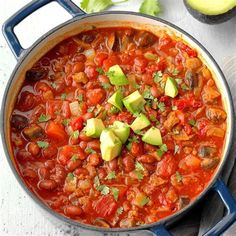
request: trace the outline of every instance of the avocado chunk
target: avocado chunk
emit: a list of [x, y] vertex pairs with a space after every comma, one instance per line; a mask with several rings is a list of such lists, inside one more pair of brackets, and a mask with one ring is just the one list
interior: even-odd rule
[[162, 139], [161, 134], [159, 129], [154, 127], [152, 127], [143, 135], [142, 140], [142, 141], [152, 145], [161, 145], [162, 143]]
[[165, 95], [173, 98], [177, 96], [178, 95], [178, 91], [177, 84], [175, 80], [176, 79], [174, 79], [170, 77], [168, 77], [165, 85]]
[[120, 86], [129, 84], [128, 80], [122, 70], [119, 65], [115, 65], [111, 67], [110, 67], [107, 74], [112, 85], [116, 85]]
[[133, 122], [130, 127], [131, 127], [131, 129], [135, 132], [139, 131], [149, 126], [150, 124], [150, 122], [146, 116], [142, 113], [140, 114], [139, 114], [135, 120]]
[[123, 144], [126, 142], [129, 136], [130, 132], [130, 127], [126, 124], [122, 122], [118, 121], [116, 121], [113, 123], [112, 130], [116, 136], [120, 139]]
[[126, 107], [129, 112], [133, 113], [133, 114], [137, 112], [139, 113], [142, 109], [146, 101], [145, 100], [141, 94], [140, 95], [139, 91], [136, 91], [134, 92], [123, 99], [123, 103], [125, 107]]
[[85, 129], [86, 130], [85, 134], [90, 137], [96, 138], [100, 137], [100, 136], [102, 132], [105, 128], [105, 127], [102, 120], [97, 118], [90, 118], [92, 119], [88, 119], [87, 122]]
[[121, 152], [122, 144], [120, 140], [114, 133], [111, 129], [106, 129], [102, 131], [100, 138], [100, 142], [101, 142], [100, 146], [102, 157], [102, 159], [106, 161], [110, 161], [119, 156], [120, 152]]
[[120, 90], [116, 91], [108, 100], [108, 103], [112, 104], [114, 106], [120, 110], [121, 111], [122, 111], [123, 105], [122, 99], [123, 97], [122, 92]]
[[236, 1], [234, 0], [184, 0], [184, 3], [187, 9], [192, 16], [198, 20], [204, 23], [212, 24], [216, 24], [224, 22], [230, 19], [234, 16], [236, 15]]

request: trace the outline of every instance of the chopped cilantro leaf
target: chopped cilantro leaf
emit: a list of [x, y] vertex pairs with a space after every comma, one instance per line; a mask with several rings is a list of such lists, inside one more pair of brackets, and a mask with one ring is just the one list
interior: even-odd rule
[[109, 173], [108, 174], [105, 179], [110, 180], [115, 179], [116, 178], [116, 174], [115, 171], [113, 171]]
[[100, 186], [100, 181], [98, 176], [95, 176], [94, 179], [94, 183], [97, 190], [98, 186]]
[[161, 82], [162, 78], [162, 73], [163, 72], [159, 71], [155, 73], [154, 74], [154, 82], [157, 83]]
[[97, 67], [99, 68], [96, 68], [96, 71], [101, 75], [103, 75], [105, 73], [103, 69], [101, 67]]
[[182, 90], [189, 90], [189, 88], [186, 84], [182, 84], [181, 86]]
[[193, 119], [191, 119], [191, 121], [190, 119], [188, 123], [193, 127], [196, 125], [196, 121]]
[[135, 164], [135, 169], [138, 170], [144, 171], [145, 170], [143, 166], [140, 162], [136, 161]]
[[85, 152], [89, 154], [92, 154], [97, 152], [93, 149], [89, 147], [85, 149]]
[[72, 181], [74, 178], [75, 177], [73, 173], [71, 173], [71, 172], [67, 174], [67, 179], [70, 181]]
[[49, 144], [48, 142], [44, 141], [37, 141], [37, 143], [38, 147], [43, 149], [48, 148]]
[[55, 111], [54, 114], [57, 115], [61, 115], [61, 112], [59, 111]]
[[74, 161], [78, 160], [78, 155], [74, 154], [73, 156], [72, 154], [71, 161], [76, 162]]
[[137, 171], [137, 170], [134, 172], [136, 176], [139, 181], [143, 180], [144, 175], [143, 175], [142, 171]]
[[61, 96], [61, 100], [64, 100], [62, 101], [66, 100], [67, 94], [66, 93], [62, 93]]
[[110, 83], [102, 83], [102, 86], [104, 89], [108, 89], [112, 87]]
[[183, 177], [182, 176], [177, 170], [176, 173], [176, 179], [178, 182], [182, 182]]
[[77, 139], [79, 136], [79, 132], [80, 131], [76, 130], [72, 132], [71, 137]]
[[63, 119], [61, 123], [65, 126], [68, 126], [69, 122], [70, 122], [69, 119]]
[[38, 122], [41, 123], [46, 122], [51, 119], [51, 116], [49, 115], [41, 114], [39, 118], [38, 117]]
[[175, 80], [178, 85], [180, 85], [182, 83], [182, 79], [178, 78], [175, 79]]
[[161, 112], [165, 111], [166, 108], [165, 103], [161, 102], [158, 103], [158, 108], [159, 108]]
[[172, 106], [172, 110], [174, 111], [177, 110], [177, 106]]
[[79, 94], [81, 95], [77, 95], [79, 96], [77, 97], [79, 102], [82, 102], [83, 100], [83, 94]]
[[150, 200], [146, 195], [141, 201], [140, 204], [142, 207], [147, 204]]
[[95, 108], [96, 107], [92, 106], [88, 108], [87, 111], [88, 112], [93, 112]]
[[163, 155], [164, 153], [168, 151], [167, 145], [166, 144], [162, 144], [156, 152], [159, 158], [160, 159]]
[[175, 76], [179, 74], [179, 70], [176, 68], [174, 68], [173, 72], [172, 70], [172, 75]]
[[51, 87], [55, 89], [56, 87], [56, 83], [55, 82], [51, 82]]
[[111, 190], [115, 200], [117, 201], [119, 196], [119, 189], [114, 187], [112, 187]]
[[119, 109], [117, 108], [118, 107], [112, 106], [109, 111], [110, 112], [114, 114], [118, 113], [119, 111]]
[[154, 98], [151, 93], [150, 90], [145, 90], [143, 93], [143, 95], [144, 99], [148, 99], [153, 100]]
[[119, 207], [117, 210], [117, 213], [118, 215], [122, 214], [124, 210], [123, 207]]
[[110, 190], [108, 186], [104, 185], [99, 185], [99, 187], [98, 185], [96, 189], [102, 193], [100, 194], [107, 195], [110, 191]]

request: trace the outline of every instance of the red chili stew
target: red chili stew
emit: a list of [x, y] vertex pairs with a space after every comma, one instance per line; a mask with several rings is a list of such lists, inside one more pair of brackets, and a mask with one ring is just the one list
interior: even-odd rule
[[[149, 32], [128, 28], [103, 28], [83, 32], [62, 42], [50, 51], [33, 66], [26, 74], [24, 83], [17, 99], [11, 119], [11, 132], [12, 146], [19, 171], [26, 184], [44, 203], [57, 212], [79, 222], [105, 227], [131, 227], [155, 222], [180, 210], [196, 198], [204, 189], [211, 179], [221, 159], [226, 128], [226, 113], [223, 106], [220, 93], [207, 66], [199, 59], [197, 51], [178, 38], [173, 38], [163, 31], [158, 37]], [[112, 129], [114, 121], [121, 121], [130, 133], [123, 141]], [[88, 120], [101, 123], [99, 127], [93, 123], [93, 135], [88, 135]], [[140, 97], [127, 105], [124, 98], [134, 93]], [[118, 91], [121, 97], [111, 104], [109, 98]], [[140, 122], [132, 123], [142, 115], [144, 119]], [[146, 138], [148, 132], [154, 132], [151, 138]], [[109, 135], [100, 140], [103, 134]], [[114, 65], [117, 70], [111, 72]]]

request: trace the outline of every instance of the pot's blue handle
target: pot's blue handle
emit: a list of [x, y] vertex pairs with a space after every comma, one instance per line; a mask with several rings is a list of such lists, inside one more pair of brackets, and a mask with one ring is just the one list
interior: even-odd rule
[[[221, 234], [231, 226], [236, 220], [236, 202], [228, 189], [222, 180], [218, 179], [214, 185], [213, 190], [217, 192], [219, 195], [225, 206], [227, 210], [226, 214], [216, 225], [206, 232], [203, 236], [218, 236]], [[171, 235], [169, 231], [162, 225], [148, 229], [155, 235], [160, 236], [169, 236]]]
[[228, 189], [222, 180], [218, 179], [214, 185], [213, 188], [219, 195], [225, 206], [227, 210], [227, 212], [225, 216], [212, 228], [203, 235], [204, 236], [218, 236], [221, 234], [231, 226], [236, 220], [236, 202]]
[[6, 40], [15, 57], [17, 59], [21, 56], [24, 51], [17, 37], [14, 32], [14, 27], [18, 24], [24, 19], [35, 11], [51, 2], [55, 1], [59, 4], [68, 12], [74, 17], [75, 16], [82, 15], [86, 13], [83, 11], [70, 0], [37, 0], [31, 2], [17, 12], [11, 17], [3, 24], [3, 33]]

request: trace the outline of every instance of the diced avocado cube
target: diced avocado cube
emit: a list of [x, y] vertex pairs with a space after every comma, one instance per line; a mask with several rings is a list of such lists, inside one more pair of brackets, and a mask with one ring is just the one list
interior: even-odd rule
[[161, 134], [159, 129], [154, 127], [152, 127], [143, 135], [142, 140], [143, 141], [149, 144], [154, 145], [161, 145], [162, 143], [162, 139]]
[[134, 92], [123, 99], [123, 103], [125, 107], [126, 107], [129, 112], [133, 113], [133, 114], [137, 112], [139, 113], [142, 109], [145, 103], [145, 99], [143, 97], [139, 92], [140, 91], [136, 91]]
[[166, 81], [165, 88], [165, 95], [173, 98], [177, 96], [178, 95], [178, 91], [177, 84], [175, 80], [176, 79], [174, 79], [170, 77], [168, 77]]
[[131, 127], [131, 128], [134, 132], [139, 131], [149, 126], [150, 125], [150, 121], [148, 119], [142, 112], [141, 114], [139, 114], [135, 120], [133, 122], [130, 127]]
[[90, 118], [92, 119], [88, 119], [87, 122], [85, 129], [86, 130], [85, 134], [90, 137], [96, 138], [100, 137], [100, 136], [102, 132], [105, 128], [105, 127], [102, 120], [97, 118]]
[[112, 130], [116, 136], [120, 139], [123, 144], [126, 142], [129, 136], [130, 132], [130, 127], [126, 124], [122, 122], [118, 121], [116, 121], [113, 123]]
[[122, 103], [123, 96], [121, 91], [119, 90], [115, 92], [108, 100], [108, 102], [117, 108], [121, 111], [122, 111], [123, 105], [123, 101]]
[[111, 84], [114, 85], [122, 86], [123, 85], [127, 85], [129, 83], [128, 80], [122, 70], [119, 65], [115, 65], [111, 67], [110, 67], [107, 74], [109, 78]]
[[112, 160], [118, 156], [119, 156], [120, 152], [121, 152], [122, 144], [119, 138], [114, 134], [112, 130], [108, 129], [106, 129], [102, 131], [100, 138], [100, 142], [101, 142], [100, 146], [102, 157], [103, 160], [108, 161]]

